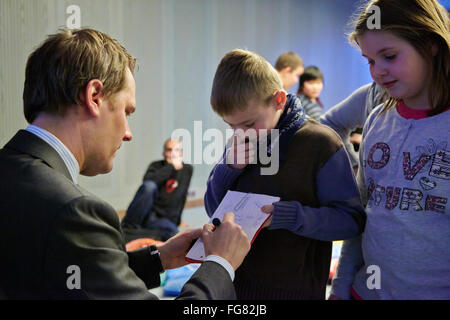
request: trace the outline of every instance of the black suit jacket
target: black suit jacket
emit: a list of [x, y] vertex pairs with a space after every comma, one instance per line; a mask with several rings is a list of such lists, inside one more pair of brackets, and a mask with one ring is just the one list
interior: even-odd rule
[[[55, 150], [40, 138], [24, 130], [20, 130], [0, 152], [0, 287], [8, 299], [157, 299], [147, 289], [159, 285], [158, 255], [150, 255], [148, 248], [132, 252], [125, 252], [124, 241], [117, 213], [110, 205], [72, 182], [70, 175], [63, 161]], [[179, 297], [183, 299], [235, 299], [235, 292], [231, 279], [223, 267], [213, 262], [205, 262], [186, 284]], [[79, 283], [81, 288], [72, 288]]]

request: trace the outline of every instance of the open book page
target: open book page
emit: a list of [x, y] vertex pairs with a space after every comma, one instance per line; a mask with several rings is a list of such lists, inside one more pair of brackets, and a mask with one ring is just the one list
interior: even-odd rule
[[[224, 216], [228, 212], [233, 212], [235, 215], [235, 222], [240, 225], [252, 243], [257, 234], [270, 215], [262, 212], [260, 207], [279, 201], [280, 197], [269, 196], [261, 194], [246, 193], [234, 191], [228, 191], [209, 221], [210, 224], [214, 218], [219, 218], [221, 222]], [[203, 241], [198, 239], [187, 254], [185, 259], [190, 262], [200, 262], [206, 259]]]

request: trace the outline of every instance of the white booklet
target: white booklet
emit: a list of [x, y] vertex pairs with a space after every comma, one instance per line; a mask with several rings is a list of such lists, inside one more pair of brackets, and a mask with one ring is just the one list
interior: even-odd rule
[[[234, 191], [228, 191], [209, 221], [210, 224], [214, 218], [218, 218], [221, 222], [226, 212], [233, 212], [235, 216], [234, 222], [240, 225], [252, 243], [259, 231], [271, 215], [265, 213], [261, 211], [261, 207], [265, 205], [269, 205], [280, 200], [280, 198], [261, 194], [246, 193]], [[199, 237], [187, 254], [185, 259], [189, 262], [196, 263], [201, 262], [206, 258], [203, 241]]]

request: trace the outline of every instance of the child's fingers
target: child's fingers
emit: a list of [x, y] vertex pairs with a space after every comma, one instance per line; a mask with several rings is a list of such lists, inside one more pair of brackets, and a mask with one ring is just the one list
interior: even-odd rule
[[255, 152], [252, 150], [248, 152], [246, 158], [247, 163], [254, 163], [255, 157]]
[[242, 152], [247, 152], [251, 150], [255, 150], [256, 149], [255, 144], [254, 142], [247, 141], [239, 144], [236, 144], [233, 146], [235, 151]]
[[234, 136], [234, 141], [235, 145], [238, 145], [245, 144], [246, 138], [245, 134], [241, 132], [237, 131], [236, 132]]
[[227, 149], [226, 158], [227, 164], [231, 164], [233, 166], [237, 165], [241, 168], [246, 165], [252, 163], [256, 163], [255, 160], [256, 149], [255, 142], [249, 141], [249, 137], [242, 133], [237, 133], [233, 137], [233, 145]]
[[264, 222], [263, 228], [266, 228], [270, 226], [272, 220], [272, 216], [270, 216], [265, 223]]
[[251, 143], [254, 144], [258, 141], [258, 137], [257, 136], [253, 134], [249, 134], [241, 131], [237, 131], [234, 136], [234, 144], [237, 145], [243, 144], [247, 144]]
[[235, 152], [235, 157], [237, 164], [246, 164], [253, 163], [253, 162], [255, 159], [255, 153], [254, 149], [248, 149], [246, 150], [240, 150]]
[[267, 214], [271, 214], [273, 212], [274, 208], [274, 206], [272, 205], [265, 205], [261, 207], [261, 211]]

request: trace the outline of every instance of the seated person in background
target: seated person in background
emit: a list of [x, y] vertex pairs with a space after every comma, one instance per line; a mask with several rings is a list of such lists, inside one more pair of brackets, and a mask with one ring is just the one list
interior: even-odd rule
[[303, 74], [300, 77], [300, 81], [298, 90], [297, 94], [306, 113], [309, 116], [315, 120], [319, 121], [320, 117], [323, 112], [323, 106], [319, 98], [320, 93], [322, 92], [323, 86], [323, 75], [319, 68], [314, 66], [310, 66], [305, 69]]
[[304, 69], [303, 62], [300, 56], [299, 56], [293, 52], [286, 52], [279, 56], [275, 64], [275, 68], [277, 71], [281, 79], [283, 85], [283, 89], [287, 90], [291, 87], [298, 82], [299, 76], [303, 73]]
[[122, 225], [126, 238], [127, 242], [140, 237], [150, 237], [155, 239], [164, 241], [178, 233], [178, 226], [181, 220], [181, 216], [186, 200], [187, 194], [193, 171], [193, 167], [188, 164], [184, 164], [182, 160], [182, 150], [180, 142], [175, 139], [169, 139], [165, 141], [163, 153], [164, 160], [152, 162], [144, 175], [143, 182], [128, 208], [125, 216], [122, 221]]

